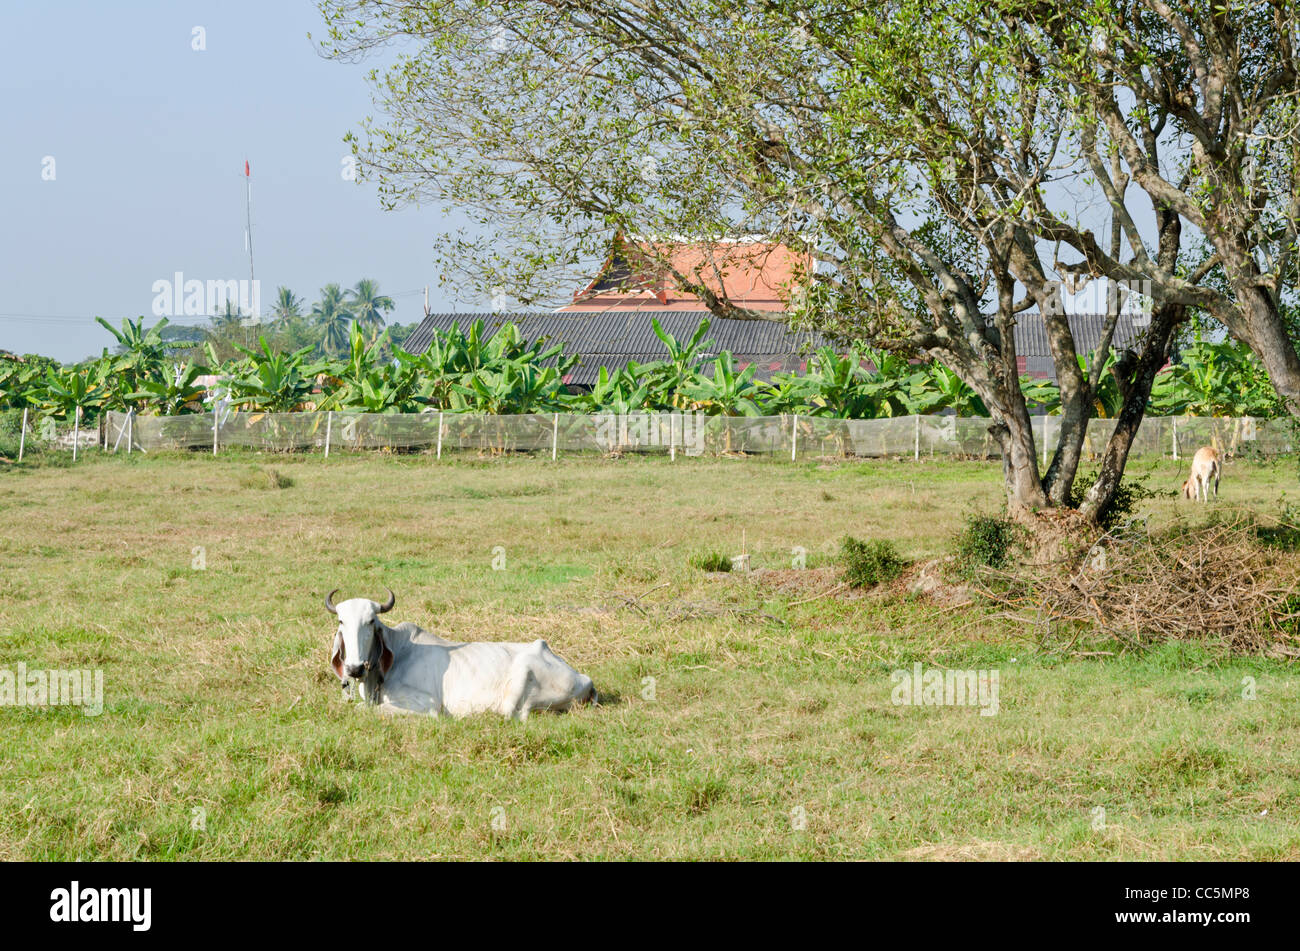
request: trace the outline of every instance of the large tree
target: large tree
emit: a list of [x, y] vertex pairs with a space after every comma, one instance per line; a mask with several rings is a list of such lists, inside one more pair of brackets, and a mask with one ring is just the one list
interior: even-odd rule
[[[1300, 360], [1287, 314], [1295, 300], [1297, 267], [1296, 240], [1300, 206], [1300, 79], [1295, 52], [1300, 33], [1300, 5], [1294, 0], [1105, 0], [1068, 8], [1031, 1], [1003, 0], [997, 7], [1040, 58], [1053, 81], [1070, 90], [1075, 111], [1090, 117], [1087, 131], [1095, 155], [1114, 156], [1113, 171], [1099, 161], [1093, 170], [1105, 190], [1118, 192], [1130, 181], [1189, 226], [1205, 245], [1206, 253], [1191, 274], [1172, 272], [1151, 256], [1139, 254], [1124, 262], [1089, 244], [1087, 235], [1064, 232], [1059, 237], [1086, 257], [1088, 272], [1138, 278], [1154, 283], [1161, 294], [1205, 310], [1257, 353], [1290, 413], [1300, 414]], [[1137, 230], [1121, 200], [1114, 203], [1124, 230]]]
[[[1297, 286], [1297, 226], [1300, 222], [1300, 75], [1296, 46], [1300, 39], [1300, 4], [1292, 0], [1097, 0], [1068, 7], [1031, 0], [1001, 0], [996, 5], [1047, 73], [1066, 93], [1071, 111], [1087, 120], [1081, 124], [1094, 175], [1114, 207], [1126, 236], [1139, 231], [1121, 195], [1130, 181], [1194, 231], [1208, 249], [1196, 268], [1181, 273], [1142, 251], [1141, 241], [1129, 240], [1134, 255], [1125, 260], [1108, 253], [1082, 231], [1065, 227], [1054, 234], [1082, 255], [1087, 272], [1152, 282], [1160, 296], [1195, 306], [1214, 316], [1258, 355], [1291, 413], [1300, 415], [1300, 360], [1285, 316]], [[1050, 228], [1051, 213], [1038, 209]]]
[[[387, 205], [432, 199], [479, 212], [480, 234], [451, 236], [441, 247], [444, 272], [469, 266], [472, 278], [532, 300], [603, 254], [613, 235], [689, 234], [715, 243], [757, 232], [806, 251], [812, 262], [791, 319], [837, 335], [926, 356], [946, 364], [981, 396], [1002, 449], [1009, 507], [1017, 514], [1069, 502], [1119, 306], [1111, 306], [1099, 354], [1080, 353], [1060, 304], [1059, 279], [1073, 275], [1146, 279], [1130, 260], [1151, 260], [1167, 279], [1153, 286], [1150, 327], [1113, 366], [1124, 400], [1099, 476], [1087, 490], [1083, 511], [1097, 519], [1112, 499], [1154, 378], [1209, 269], [1189, 274], [1179, 211], [1160, 199], [1140, 213], [1125, 193], [1123, 158], [1098, 141], [1094, 108], [1075, 89], [1059, 61], [1060, 40], [1045, 28], [1022, 29], [1030, 9], [990, 10], [979, 0], [868, 2], [853, 9], [825, 0], [739, 5], [721, 0], [523, 0], [507, 3], [466, 0], [420, 3], [338, 0], [321, 4], [330, 30], [322, 45], [328, 56], [351, 57], [404, 39], [411, 45], [374, 77], [384, 115], [351, 141]], [[1015, 321], [1035, 310], [1045, 322], [1061, 387], [1060, 445], [1042, 472], [1017, 368]], [[715, 293], [708, 263], [673, 277], [722, 316], [771, 320]], [[1158, 150], [1162, 116], [1146, 115]], [[1095, 176], [1099, 161], [1112, 172], [1105, 182]], [[1099, 252], [1114, 266], [1091, 266]]]

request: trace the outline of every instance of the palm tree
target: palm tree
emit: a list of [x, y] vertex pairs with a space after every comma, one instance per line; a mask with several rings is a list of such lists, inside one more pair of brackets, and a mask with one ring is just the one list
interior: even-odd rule
[[349, 293], [348, 307], [362, 329], [373, 338], [385, 324], [383, 313], [396, 308], [393, 299], [379, 294], [377, 282], [372, 279], [361, 279]]
[[301, 317], [302, 300], [295, 295], [290, 289], [280, 285], [277, 289], [275, 303], [272, 310], [273, 319], [286, 322], [292, 319]]
[[350, 325], [354, 317], [338, 283], [331, 283], [322, 288], [320, 300], [314, 305], [310, 315], [323, 330], [322, 349], [325, 353], [338, 354], [344, 352], [348, 345]]

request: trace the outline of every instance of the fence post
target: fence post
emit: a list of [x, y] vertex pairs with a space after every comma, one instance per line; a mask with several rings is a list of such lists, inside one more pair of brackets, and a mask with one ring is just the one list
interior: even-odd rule
[[18, 462], [22, 461], [25, 448], [25, 436], [28, 414], [28, 407], [23, 409], [20, 437], [20, 448], [18, 456]]
[[436, 459], [441, 460], [442, 446], [443, 418], [443, 412], [439, 410], [438, 419], [438, 427], [437, 442]]
[[128, 411], [127, 417], [123, 421], [119, 427], [119, 431], [113, 446], [113, 452], [116, 453], [123, 437], [127, 431], [128, 425], [133, 408], [132, 406]]
[[327, 411], [327, 428], [324, 451], [324, 457], [328, 458], [330, 451], [330, 447], [332, 431], [332, 411]]
[[79, 425], [81, 414], [81, 406], [76, 406], [74, 414], [74, 432], [73, 455], [73, 461], [77, 461], [79, 438]]
[[914, 418], [915, 431], [914, 434], [914, 461], [919, 461], [920, 431], [921, 433], [920, 415], [915, 413]]
[[798, 414], [793, 414], [792, 439], [791, 458], [792, 462], [796, 461], [797, 448]]
[[675, 461], [676, 438], [675, 425], [676, 413], [670, 413], [670, 461]]
[[1048, 457], [1048, 447], [1050, 414], [1045, 413], [1043, 417], [1043, 434], [1042, 439], [1043, 443], [1042, 452], [1042, 463], [1043, 467], [1047, 467]]
[[214, 418], [213, 423], [213, 455], [216, 456], [218, 451], [218, 437], [220, 416], [219, 409], [215, 400], [214, 405], [213, 414]]
[[557, 457], [558, 441], [558, 412], [554, 413], [553, 426], [553, 435], [552, 460], [555, 461]]
[[126, 422], [127, 430], [127, 441], [128, 443], [127, 454], [131, 453], [134, 440], [133, 427], [133, 406], [128, 413], [128, 417]]

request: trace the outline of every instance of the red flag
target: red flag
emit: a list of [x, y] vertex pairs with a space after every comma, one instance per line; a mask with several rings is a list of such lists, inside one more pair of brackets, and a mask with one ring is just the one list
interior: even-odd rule
[[245, 162], [245, 173], [246, 177], [251, 177], [250, 167], [247, 159]]

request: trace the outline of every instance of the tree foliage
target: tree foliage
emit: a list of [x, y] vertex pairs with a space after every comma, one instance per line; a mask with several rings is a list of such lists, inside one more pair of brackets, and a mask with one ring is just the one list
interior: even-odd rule
[[[790, 320], [839, 337], [943, 364], [979, 398], [1002, 447], [1009, 504], [1017, 511], [1070, 503], [1088, 421], [1100, 408], [1118, 420], [1098, 477], [1083, 496], [1083, 511], [1095, 518], [1115, 489], [1170, 340], [1193, 308], [1213, 303], [1204, 285], [1214, 265], [1193, 265], [1183, 246], [1184, 212], [1153, 192], [1144, 215], [1127, 188], [1143, 167], [1192, 166], [1185, 142], [1165, 134], [1177, 118], [1167, 101], [1127, 112], [1120, 130], [1092, 90], [1104, 88], [1106, 64], [1086, 44], [1106, 17], [1138, 16], [1145, 38], [1134, 47], [1173, 74], [1180, 65], [1148, 14], [1158, 3], [1093, 3], [1082, 12], [1026, 2], [896, 0], [850, 5], [812, 0], [743, 5], [719, 0], [641, 0], [393, 3], [325, 0], [325, 54], [346, 59], [397, 45], [395, 60], [372, 75], [382, 112], [350, 140], [386, 206], [433, 200], [477, 212], [480, 232], [449, 237], [440, 250], [443, 269], [532, 300], [572, 281], [571, 270], [601, 256], [614, 235], [684, 235], [717, 246], [758, 232], [807, 256]], [[1107, 365], [1118, 309], [1113, 309], [1096, 355], [1080, 352], [1059, 302], [1062, 279], [1142, 280], [1154, 299], [1147, 334]], [[1033, 309], [1043, 316], [1056, 369], [1062, 439], [1045, 472], [1040, 470], [1016, 363], [1016, 316]], [[706, 261], [686, 274], [666, 255], [654, 263], [721, 316], [772, 319], [725, 298]], [[1142, 143], [1142, 156], [1125, 147], [1124, 136]]]

